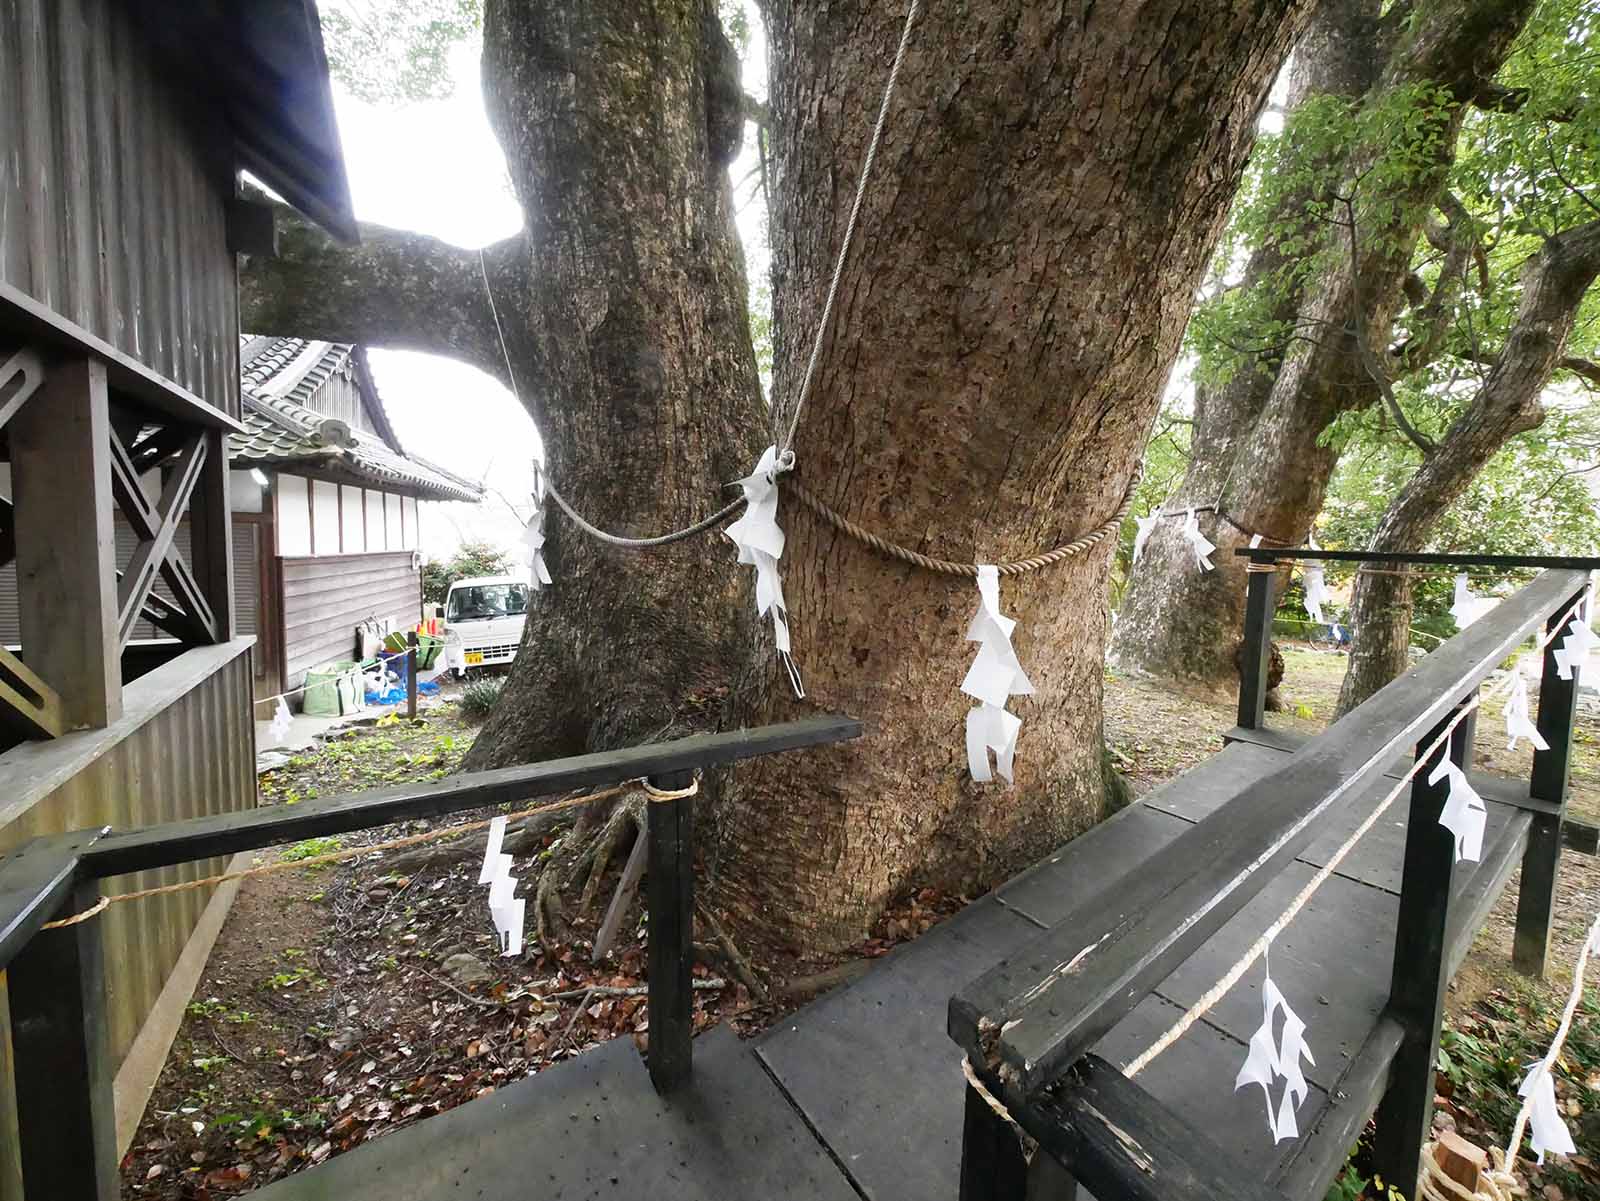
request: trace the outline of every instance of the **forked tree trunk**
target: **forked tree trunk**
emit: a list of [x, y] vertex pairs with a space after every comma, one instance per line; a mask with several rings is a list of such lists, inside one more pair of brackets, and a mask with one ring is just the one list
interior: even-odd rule
[[[1545, 417], [1540, 395], [1560, 362], [1578, 310], [1600, 270], [1600, 220], [1553, 235], [1523, 269], [1521, 302], [1507, 342], [1477, 395], [1386, 509], [1371, 543], [1374, 551], [1410, 552], [1423, 550], [1438, 521], [1495, 454], [1515, 435], [1537, 427]], [[1339, 700], [1339, 713], [1349, 711], [1401, 673], [1407, 667], [1413, 606], [1412, 577], [1401, 574], [1359, 573], [1349, 614], [1355, 636]]]
[[[1323, 221], [1321, 263], [1304, 290], [1286, 295], [1270, 318], [1295, 324], [1293, 340], [1254, 361], [1245, 361], [1226, 386], [1198, 390], [1190, 467], [1169, 509], [1221, 505], [1198, 513], [1201, 528], [1217, 547], [1214, 572], [1200, 573], [1176, 518], [1160, 521], [1149, 538], [1119, 617], [1112, 655], [1121, 664], [1220, 691], [1236, 688], [1235, 655], [1242, 633], [1246, 572], [1233, 552], [1259, 533], [1268, 544], [1301, 545], [1320, 510], [1339, 455], [1326, 432], [1341, 415], [1377, 403], [1381, 390], [1363, 361], [1355, 331], [1381, 356], [1406, 299], [1412, 253], [1448, 173], [1460, 124], [1474, 93], [1497, 70], [1533, 7], [1530, 0], [1437, 0], [1389, 13], [1380, 21], [1370, 0], [1325, 0], [1312, 24], [1316, 34], [1302, 50], [1294, 101], [1330, 94], [1362, 100], [1368, 108], [1388, 102], [1399, 91], [1425, 85], [1443, 89], [1444, 100], [1421, 119], [1435, 138], [1430, 156], [1403, 172], [1364, 174], [1382, 146], [1358, 147], [1341, 189], [1356, 196], [1358, 253], [1352, 262], [1349, 229]], [[1346, 218], [1332, 196], [1288, 193], [1275, 220], [1293, 224], [1310, 200], [1332, 205], [1336, 222]], [[1258, 250], [1246, 273], [1247, 283], [1269, 278], [1283, 256], [1274, 244]]]
[[[1018, 0], [927, 7], [918, 28], [831, 340], [796, 444], [802, 478], [836, 508], [897, 540], [955, 560], [1001, 560], [1053, 546], [1105, 521], [1125, 492], [1180, 338], [1188, 304], [1238, 180], [1266, 91], [1303, 14], [1297, 0], [1229, 6], [1191, 0], [1090, 7], [1088, 23]], [[1021, 620], [1017, 643], [1040, 697], [1015, 706], [1025, 719], [1016, 788], [976, 787], [964, 779], [962, 676], [974, 650], [962, 637], [978, 596], [972, 583], [899, 567], [829, 533], [788, 502], [779, 514], [791, 537], [783, 565], [798, 658], [813, 696], [803, 705], [787, 699], [731, 545], [715, 536], [646, 556], [603, 550], [551, 515], [553, 588], [539, 599], [505, 697], [470, 760], [477, 767], [825, 708], [861, 715], [871, 736], [842, 752], [784, 756], [739, 772], [730, 796], [704, 805], [714, 887], [750, 932], [824, 948], [858, 939], [896, 890], [922, 879], [977, 887], [1097, 819], [1101, 810], [1101, 652], [1109, 549], [1004, 586], [1004, 606]], [[720, 502], [719, 484], [749, 472], [764, 440], [724, 171], [736, 96], [709, 0], [529, 5], [493, 0], [485, 26], [485, 89], [529, 227], [486, 255], [522, 396], [542, 426], [556, 481], [598, 524], [640, 534], [680, 525]], [[878, 2], [780, 4], [771, 4], [778, 397], [794, 395], [901, 17]], [[388, 231], [354, 254], [299, 238], [278, 264], [253, 265], [255, 312], [281, 332], [303, 332], [456, 353], [496, 371], [474, 254]]]
[[[1298, 5], [1159, 2], [1063, 10], [1012, 0], [980, 6], [927, 5], [914, 36], [830, 338], [797, 438], [798, 476], [834, 509], [898, 543], [947, 560], [993, 562], [1035, 555], [1099, 525], [1116, 510], [1134, 471], [1197, 284], [1236, 186], [1266, 92], [1299, 21]], [[888, 898], [913, 881], [978, 890], [1097, 820], [1103, 811], [1101, 685], [1109, 543], [1084, 557], [1002, 583], [1002, 607], [1017, 619], [1016, 647], [1038, 695], [1011, 703], [1023, 720], [1015, 787], [973, 784], [966, 771], [963, 722], [974, 702], [957, 690], [976, 648], [963, 637], [978, 594], [973, 582], [891, 562], [788, 503], [780, 514], [790, 539], [784, 562], [796, 651], [811, 698], [801, 707], [775, 688], [769, 716], [817, 707], [863, 715], [870, 735], [847, 747], [742, 769], [721, 817], [720, 896], [745, 922], [798, 945], [842, 945], [860, 937]], [[876, 2], [772, 3], [766, 5], [773, 57], [775, 396], [786, 409], [800, 382], [904, 10]]]

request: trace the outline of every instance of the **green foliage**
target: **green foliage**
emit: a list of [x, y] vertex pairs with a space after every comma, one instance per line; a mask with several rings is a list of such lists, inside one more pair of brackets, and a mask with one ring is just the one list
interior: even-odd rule
[[477, 34], [482, 24], [482, 0], [326, 0], [321, 9], [321, 21], [330, 71], [355, 96], [370, 102], [386, 103], [447, 98], [455, 87], [448, 69], [448, 54], [455, 45]]
[[506, 552], [488, 543], [480, 542], [469, 542], [464, 544], [447, 560], [428, 560], [422, 567], [423, 600], [426, 605], [443, 603], [453, 582], [459, 579], [510, 574], [516, 565]]
[[475, 721], [481, 721], [487, 718], [498, 702], [503, 689], [503, 680], [497, 678], [474, 681], [468, 684], [461, 697], [460, 706], [463, 717]]
[[307, 839], [292, 845], [281, 852], [281, 859], [287, 861], [299, 861], [335, 852], [343, 846], [343, 840], [339, 835]]

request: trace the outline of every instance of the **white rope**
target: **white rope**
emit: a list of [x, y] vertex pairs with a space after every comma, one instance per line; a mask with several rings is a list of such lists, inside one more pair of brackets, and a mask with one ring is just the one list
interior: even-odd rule
[[1597, 914], [1594, 922], [1587, 932], [1574, 969], [1573, 985], [1553, 1042], [1547, 1054], [1530, 1075], [1525, 1090], [1528, 1094], [1520, 1108], [1514, 1129], [1505, 1152], [1506, 1163], [1514, 1162], [1519, 1152], [1527, 1123], [1534, 1102], [1535, 1086], [1542, 1075], [1547, 1075], [1559, 1058], [1569, 1032], [1584, 989], [1584, 977], [1588, 961], [1600, 940], [1600, 914]]
[[861, 211], [912, 32], [921, 7], [921, 0], [910, 0], [901, 35], [887, 79], [879, 110], [862, 168], [840, 249], [786, 435], [778, 439], [776, 433], [782, 425], [776, 404], [773, 413], [775, 437], [774, 443], [781, 457], [793, 444], [802, 410], [808, 398], [832, 316], [837, 294], [852, 245]]
[[[1124, 1069], [1124, 1074], [1132, 1079], [1209, 1012], [1263, 954], [1270, 943], [1298, 914], [1393, 803], [1470, 713], [1515, 683], [1512, 673], [1507, 673], [1494, 687], [1475, 696], [1458, 710], [1443, 730], [1416, 759], [1414, 763], [1364, 820], [1308, 882], [1280, 915], [1216, 984], [1196, 1001], [1172, 1026]], [[1538, 636], [1538, 648], [1542, 649], [1563, 633], [1570, 617], [1581, 609], [1587, 596], [1587, 591], [1549, 629]]]

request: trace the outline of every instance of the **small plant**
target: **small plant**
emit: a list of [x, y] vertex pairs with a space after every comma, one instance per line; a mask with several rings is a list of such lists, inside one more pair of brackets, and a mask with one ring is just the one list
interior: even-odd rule
[[486, 719], [499, 701], [503, 688], [503, 681], [498, 679], [485, 679], [470, 683], [463, 691], [460, 706], [463, 717], [473, 721], [481, 721]]
[[343, 847], [343, 839], [337, 836], [306, 839], [284, 850], [281, 854], [282, 859], [288, 861], [300, 861], [335, 852]]

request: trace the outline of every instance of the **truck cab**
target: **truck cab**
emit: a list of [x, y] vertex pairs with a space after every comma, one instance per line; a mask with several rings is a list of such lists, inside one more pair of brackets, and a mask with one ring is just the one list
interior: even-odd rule
[[525, 627], [529, 588], [524, 578], [506, 575], [460, 579], [450, 585], [444, 606], [446, 666], [459, 678], [476, 669], [510, 664], [516, 656]]

